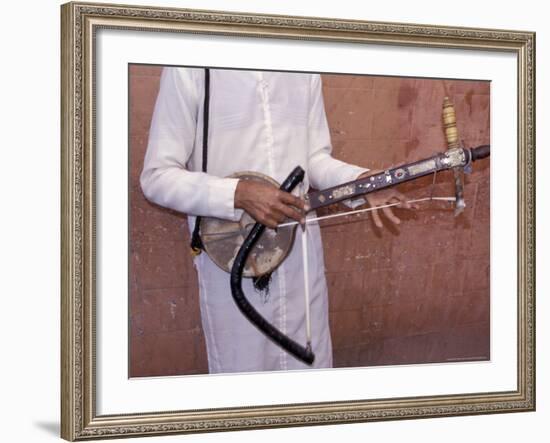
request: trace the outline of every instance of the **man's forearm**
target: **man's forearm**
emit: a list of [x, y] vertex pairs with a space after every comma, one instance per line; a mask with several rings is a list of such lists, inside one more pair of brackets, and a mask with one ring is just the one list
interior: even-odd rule
[[143, 192], [147, 199], [157, 204], [186, 214], [217, 217], [218, 218], [233, 219], [237, 216], [234, 204], [235, 190], [239, 179], [231, 178], [221, 178], [200, 172], [193, 172], [177, 167], [164, 167], [162, 168], [145, 168], [141, 175], [140, 181]]

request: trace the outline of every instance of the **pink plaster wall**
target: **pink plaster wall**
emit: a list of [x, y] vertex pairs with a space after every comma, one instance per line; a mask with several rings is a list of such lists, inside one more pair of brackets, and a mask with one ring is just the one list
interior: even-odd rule
[[[403, 222], [397, 229], [379, 230], [364, 216], [343, 222], [325, 221], [322, 228], [330, 302], [330, 317], [336, 367], [489, 359], [489, 162], [487, 158], [475, 164], [473, 173], [465, 178], [466, 211], [456, 219], [446, 203], [423, 203], [416, 212], [397, 211]], [[199, 315], [197, 281], [188, 250], [188, 237], [185, 216], [150, 204], [142, 195], [138, 180], [145, 152], [150, 121], [159, 83], [161, 67], [133, 66], [130, 70], [130, 252], [130, 375], [142, 376], [207, 373], [207, 362]], [[336, 157], [374, 170], [420, 159], [446, 148], [441, 123], [441, 105], [447, 94], [455, 102], [460, 136], [466, 146], [489, 143], [489, 110], [490, 84], [485, 82], [332, 75], [322, 75], [325, 105]], [[425, 196], [431, 192], [432, 177], [399, 186], [411, 198]], [[451, 173], [438, 174], [434, 195], [453, 195]]]

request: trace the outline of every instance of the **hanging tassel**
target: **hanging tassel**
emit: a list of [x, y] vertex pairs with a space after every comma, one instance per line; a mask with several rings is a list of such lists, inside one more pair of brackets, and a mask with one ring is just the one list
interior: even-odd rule
[[272, 273], [268, 273], [261, 276], [253, 278], [253, 285], [256, 292], [260, 293], [263, 303], [267, 302], [269, 298], [269, 286], [271, 279]]

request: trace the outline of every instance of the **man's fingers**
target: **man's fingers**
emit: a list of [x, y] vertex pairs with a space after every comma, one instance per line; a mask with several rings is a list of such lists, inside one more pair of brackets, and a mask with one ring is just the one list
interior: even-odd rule
[[401, 196], [403, 197], [398, 199], [398, 200], [400, 204], [397, 206], [398, 208], [413, 209], [418, 209], [418, 204], [414, 203], [410, 203], [406, 197], [405, 196]]
[[272, 219], [276, 220], [277, 223], [283, 223], [287, 217], [285, 211], [284, 207], [282, 204], [281, 206], [277, 205], [276, 207], [272, 207], [269, 215]]
[[280, 213], [289, 218], [299, 222], [302, 222], [304, 217], [303, 212], [300, 211], [291, 206], [286, 205], [281, 203], [279, 203], [276, 207], [275, 209]]
[[281, 191], [280, 191], [278, 195], [280, 201], [285, 204], [294, 206], [295, 207], [299, 209], [303, 210], [305, 205], [303, 199], [301, 199], [287, 192]]
[[277, 227], [279, 223], [276, 219], [268, 215], [265, 216], [260, 218], [258, 221], [268, 227], [273, 229], [277, 228]]
[[406, 198], [398, 198], [396, 199], [400, 202], [399, 203], [398, 207], [401, 208], [410, 209], [414, 207], [408, 202]]
[[382, 210], [387, 218], [393, 223], [396, 224], [400, 224], [400, 219], [394, 215], [391, 209], [392, 208], [386, 207], [384, 208], [382, 208]]
[[400, 208], [411, 209], [412, 207], [408, 200], [407, 196], [396, 190], [391, 190], [389, 197], [387, 200], [388, 202], [392, 201], [400, 204], [396, 205]]
[[378, 210], [373, 210], [371, 213], [373, 220], [375, 224], [378, 228], [382, 228], [383, 226], [382, 222], [378, 213]]

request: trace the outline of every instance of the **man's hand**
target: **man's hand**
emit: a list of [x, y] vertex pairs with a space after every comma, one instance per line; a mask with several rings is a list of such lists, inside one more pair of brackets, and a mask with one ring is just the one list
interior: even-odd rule
[[295, 220], [304, 224], [304, 201], [301, 199], [291, 194], [280, 190], [276, 187], [272, 185], [252, 180], [248, 180], [240, 179], [236, 188], [234, 202], [234, 207], [240, 209], [244, 210], [257, 221], [271, 228], [275, 228], [287, 218]]
[[[408, 203], [406, 196], [393, 188], [389, 188], [371, 193], [365, 196], [370, 206], [375, 207], [399, 202], [401, 203], [395, 207], [411, 209], [415, 208], [415, 206]], [[396, 225], [400, 225], [400, 219], [393, 213], [392, 208], [386, 207], [381, 209], [386, 218], [392, 223]], [[374, 223], [378, 228], [382, 228], [383, 224], [379, 213], [377, 209], [370, 212]], [[370, 171], [361, 175], [357, 178], [363, 178], [374, 173]]]

